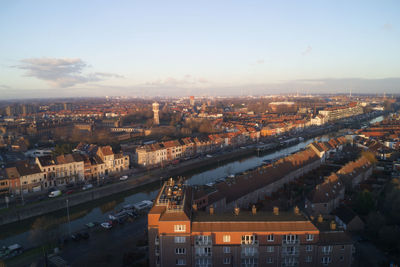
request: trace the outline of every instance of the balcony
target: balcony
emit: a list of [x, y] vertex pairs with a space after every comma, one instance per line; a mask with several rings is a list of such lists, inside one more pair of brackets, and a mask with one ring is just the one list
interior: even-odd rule
[[287, 251], [283, 250], [282, 253], [282, 257], [291, 256], [297, 256], [295, 257], [299, 256], [299, 252], [298, 250], [292, 251]]
[[206, 241], [202, 240], [196, 240], [195, 243], [196, 246], [210, 246], [212, 245], [212, 241], [210, 240]]
[[212, 252], [206, 252], [208, 253], [204, 252], [197, 252], [195, 253], [196, 257], [210, 257], [212, 256]]
[[160, 250], [155, 250], [155, 254], [156, 256], [160, 256]]
[[259, 252], [257, 251], [252, 252], [248, 252], [242, 251], [241, 254], [241, 258], [250, 257], [259, 257]]

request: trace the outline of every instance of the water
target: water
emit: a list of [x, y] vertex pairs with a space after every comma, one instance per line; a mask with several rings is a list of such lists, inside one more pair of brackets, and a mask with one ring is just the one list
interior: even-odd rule
[[[120, 209], [127, 204], [133, 204], [148, 199], [154, 199], [160, 188], [160, 184], [154, 183], [145, 186], [85, 204], [70, 208], [71, 228], [72, 232], [82, 229], [86, 223], [95, 221], [100, 222], [106, 221], [109, 214], [116, 210]], [[254, 156], [229, 163], [223, 165], [212, 169], [201, 171], [187, 176], [187, 183], [191, 185], [198, 184], [205, 184], [213, 182], [218, 179], [226, 177], [231, 174], [235, 174], [262, 165], [264, 160], [269, 160], [279, 158], [302, 149], [315, 140], [326, 141], [336, 135], [332, 134], [306, 140], [297, 144], [260, 157]], [[33, 223], [37, 218], [33, 218], [27, 220], [9, 225], [0, 226], [0, 246], [18, 243], [26, 248], [32, 246], [31, 235], [30, 230]], [[60, 227], [60, 231], [68, 233], [66, 210], [62, 210], [44, 216], [47, 221], [53, 222]], [[383, 115], [370, 121], [370, 123], [378, 122], [383, 120]]]

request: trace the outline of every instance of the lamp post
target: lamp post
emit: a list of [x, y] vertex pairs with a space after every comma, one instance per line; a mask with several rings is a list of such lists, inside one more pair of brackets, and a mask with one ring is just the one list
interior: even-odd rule
[[67, 197], [66, 201], [67, 215], [68, 224], [69, 236], [71, 235], [71, 229], [70, 222], [69, 207], [69, 200]]

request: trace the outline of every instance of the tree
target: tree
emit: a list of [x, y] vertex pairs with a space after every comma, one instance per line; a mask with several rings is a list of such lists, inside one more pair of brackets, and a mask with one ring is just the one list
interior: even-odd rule
[[363, 156], [372, 164], [374, 164], [378, 161], [377, 160], [375, 156], [374, 153], [373, 153], [369, 151], [362, 151], [361, 154]]
[[369, 235], [373, 237], [373, 238], [377, 238], [378, 237], [379, 229], [380, 229], [384, 226], [386, 222], [384, 217], [382, 214], [375, 212], [370, 212], [367, 218], [366, 225], [366, 229]]
[[355, 206], [355, 210], [360, 214], [362, 215], [366, 215], [375, 208], [375, 202], [372, 193], [367, 190], [363, 190], [365, 191], [358, 193], [356, 200]]

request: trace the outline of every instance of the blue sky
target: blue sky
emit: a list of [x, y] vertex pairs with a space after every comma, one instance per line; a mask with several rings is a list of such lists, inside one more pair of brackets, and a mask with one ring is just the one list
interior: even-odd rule
[[44, 97], [48, 96], [129, 95], [203, 95], [252, 93], [263, 94], [289, 92], [346, 92], [351, 89], [355, 92], [374, 92], [400, 93], [400, 1], [62, 1], [12, 1], [2, 0], [0, 6], [0, 98]]

